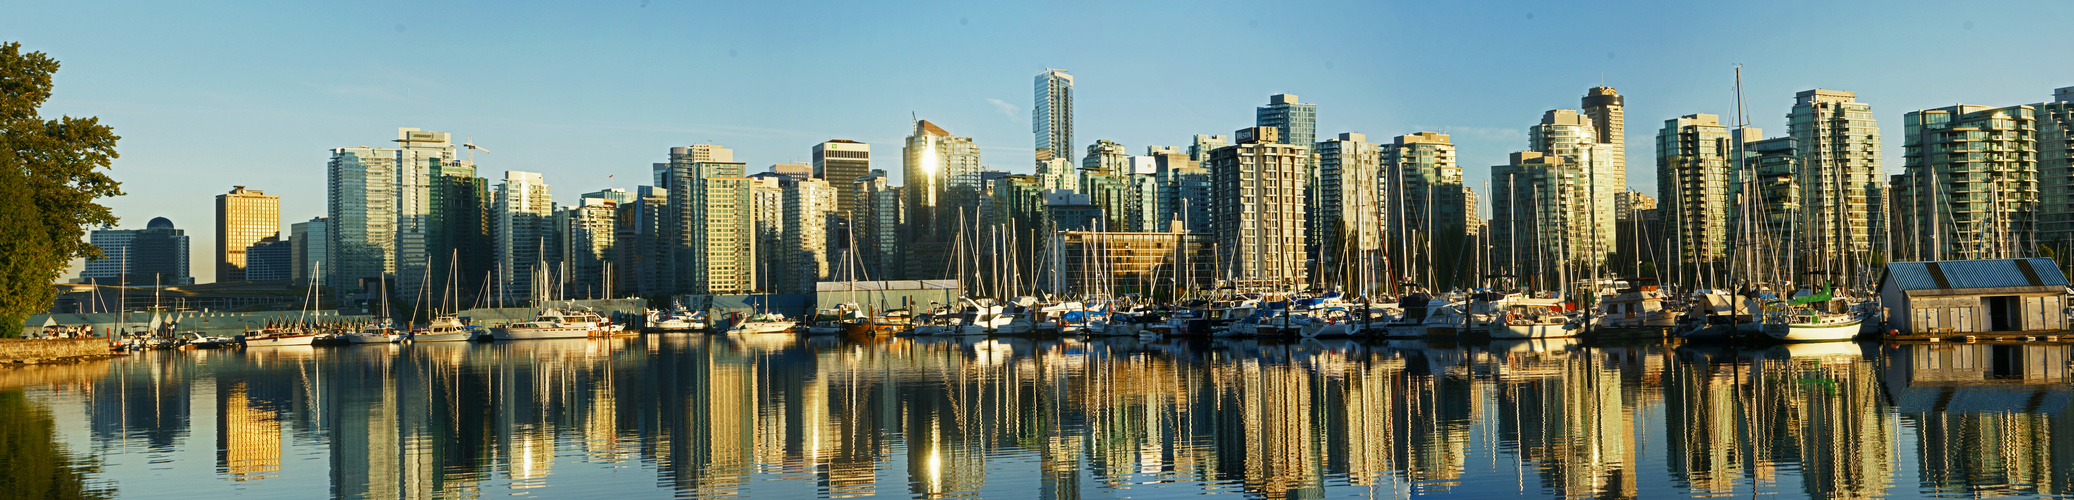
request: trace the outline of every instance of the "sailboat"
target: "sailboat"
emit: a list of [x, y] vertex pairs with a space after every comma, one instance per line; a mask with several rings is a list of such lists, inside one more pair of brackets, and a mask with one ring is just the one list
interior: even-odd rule
[[[307, 294], [302, 317], [294, 325], [272, 325], [255, 334], [247, 334], [243, 340], [245, 347], [252, 347], [311, 346], [318, 336], [309, 326], [309, 313], [315, 309], [317, 284], [319, 280], [312, 278]], [[321, 262], [317, 262], [311, 276], [322, 276]]]
[[1777, 340], [1792, 342], [1819, 342], [1852, 340], [1859, 332], [1862, 320], [1846, 312], [1837, 311], [1845, 300], [1834, 297], [1834, 281], [1827, 281], [1819, 291], [1767, 308], [1763, 315], [1763, 333]]
[[390, 315], [385, 276], [378, 279], [382, 300], [381, 313], [379, 318], [357, 331], [344, 333], [344, 339], [353, 344], [392, 343], [400, 342], [405, 336], [395, 328]]
[[[458, 307], [458, 300], [454, 299], [447, 305], [443, 305], [441, 314], [431, 319], [424, 328], [413, 332], [411, 338], [413, 342], [453, 342], [474, 340], [478, 334], [475, 331], [468, 329], [448, 307]], [[446, 287], [447, 292], [443, 294], [442, 301], [449, 301], [456, 292], [454, 288], [454, 274], [457, 266], [449, 265], [449, 275]], [[455, 262], [452, 257], [449, 262]], [[457, 250], [454, 255], [458, 255]]]

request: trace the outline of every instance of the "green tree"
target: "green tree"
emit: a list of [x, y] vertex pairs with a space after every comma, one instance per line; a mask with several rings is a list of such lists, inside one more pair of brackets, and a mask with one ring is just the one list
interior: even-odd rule
[[97, 199], [122, 195], [119, 184], [99, 170], [111, 167], [119, 137], [93, 117], [44, 120], [37, 111], [52, 93], [52, 78], [60, 63], [39, 52], [22, 53], [19, 43], [0, 44], [0, 254], [8, 257], [0, 262], [0, 336], [16, 336], [25, 317], [47, 308], [54, 296], [53, 284], [72, 258], [97, 258], [101, 251], [83, 239], [87, 227], [115, 225], [117, 219]]

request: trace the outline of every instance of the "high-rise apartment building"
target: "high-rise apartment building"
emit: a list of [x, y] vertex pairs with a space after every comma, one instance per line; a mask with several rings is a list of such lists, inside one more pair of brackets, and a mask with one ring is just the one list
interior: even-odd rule
[[612, 296], [613, 265], [617, 263], [617, 218], [619, 202], [611, 197], [594, 197], [586, 195], [579, 199], [579, 204], [557, 210], [554, 223], [562, 244], [561, 252], [567, 277], [557, 281], [563, 283], [568, 298], [608, 298]]
[[669, 178], [675, 187], [668, 190], [667, 240], [671, 253], [671, 268], [676, 274], [675, 292], [697, 294], [739, 294], [754, 291], [756, 271], [753, 180], [745, 176], [745, 164], [732, 161], [732, 151], [716, 147], [702, 148], [672, 147]]
[[1088, 196], [1092, 202], [1104, 211], [1105, 219], [1098, 231], [1123, 231], [1127, 225], [1129, 199], [1131, 195], [1132, 158], [1124, 145], [1103, 138], [1088, 146], [1087, 154], [1082, 159], [1082, 184], [1077, 191]]
[[1256, 108], [1256, 126], [1277, 128], [1278, 143], [1302, 146], [1307, 148], [1315, 143], [1316, 133], [1317, 108], [1315, 104], [1307, 104], [1299, 102], [1298, 96], [1291, 94], [1278, 94], [1270, 96], [1270, 104]]
[[266, 195], [263, 191], [247, 189], [243, 186], [234, 186], [234, 190], [216, 197], [216, 250], [215, 269], [217, 282], [245, 281], [246, 249], [266, 238], [278, 238], [280, 234], [279, 197]]
[[1872, 243], [1878, 236], [1871, 229], [1881, 224], [1880, 215], [1883, 175], [1880, 156], [1881, 136], [1869, 105], [1855, 101], [1854, 93], [1816, 89], [1796, 93], [1796, 103], [1788, 117], [1788, 136], [1794, 140], [1796, 171], [1794, 182], [1800, 200], [1792, 237], [1799, 243], [1803, 272], [1817, 271], [1838, 273], [1839, 283], [1850, 277], [1859, 266], [1873, 264]]
[[562, 275], [558, 269], [560, 261], [553, 224], [554, 208], [549, 189], [540, 173], [507, 171], [503, 180], [496, 186], [491, 211], [495, 276], [494, 295], [506, 306], [524, 306], [531, 301], [547, 299], [558, 288], [554, 286]]
[[1610, 164], [1612, 172], [1619, 173], [1618, 183], [1612, 185], [1624, 190], [1626, 165], [1625, 156], [1624, 99], [1612, 86], [1600, 86], [1589, 89], [1581, 101], [1583, 112], [1591, 121], [1594, 134], [1594, 142], [1608, 147], [1607, 156], [1604, 160]]
[[1155, 180], [1159, 194], [1154, 206], [1158, 220], [1165, 222], [1182, 222], [1185, 231], [1207, 235], [1214, 231], [1214, 218], [1209, 171], [1187, 154], [1176, 151], [1159, 151], [1152, 154], [1156, 167]]
[[1386, 243], [1390, 246], [1391, 260], [1404, 275], [1426, 286], [1442, 286], [1442, 278], [1452, 273], [1438, 270], [1440, 265], [1452, 266], [1455, 256], [1435, 257], [1459, 248], [1469, 218], [1474, 216], [1462, 194], [1465, 187], [1455, 148], [1448, 135], [1430, 131], [1395, 137], [1391, 144], [1382, 146], [1384, 192], [1380, 199], [1385, 203]]
[[1212, 151], [1232, 145], [1229, 136], [1219, 135], [1198, 134], [1193, 136], [1191, 144], [1188, 148], [1189, 159], [1196, 162], [1200, 165], [1206, 165]]
[[1310, 156], [1309, 145], [1282, 144], [1278, 140], [1278, 128], [1263, 126], [1238, 130], [1238, 144], [1213, 151], [1208, 169], [1211, 175], [1217, 225], [1216, 238], [1220, 251], [1219, 260], [1228, 263], [1229, 274], [1235, 285], [1245, 288], [1286, 289], [1305, 286], [1310, 282], [1305, 264], [1304, 246], [1306, 239], [1305, 216], [1307, 165]]
[[157, 217], [148, 222], [144, 230], [124, 230], [107, 228], [90, 231], [89, 242], [102, 249], [102, 258], [87, 261], [79, 277], [80, 282], [132, 286], [183, 285], [195, 283], [189, 272], [189, 240], [183, 229], [178, 229], [166, 217]]
[[1381, 268], [1383, 203], [1380, 199], [1381, 150], [1377, 144], [1367, 142], [1364, 134], [1343, 132], [1337, 138], [1317, 143], [1316, 151], [1319, 162], [1318, 192], [1321, 197], [1315, 204], [1319, 209], [1312, 219], [1317, 224], [1310, 228], [1318, 247], [1318, 257], [1326, 275], [1318, 277], [1319, 283], [1352, 287], [1377, 284], [1383, 277], [1369, 271]]
[[1514, 275], [1533, 277], [1528, 282], [1544, 287], [1560, 282], [1566, 270], [1573, 272], [1581, 266], [1595, 264], [1605, 255], [1588, 245], [1593, 237], [1584, 167], [1574, 163], [1569, 156], [1547, 154], [1539, 151], [1513, 152], [1508, 165], [1492, 166], [1492, 198], [1491, 241], [1495, 249], [1492, 259], [1497, 267], [1511, 270]]
[[751, 175], [751, 209], [753, 220], [754, 245], [753, 263], [757, 277], [755, 290], [766, 292], [776, 291], [778, 281], [783, 281], [776, 266], [784, 261], [784, 233], [787, 220], [784, 211], [784, 194], [781, 182], [791, 177], [775, 172], [763, 172]]
[[[394, 275], [389, 280], [394, 298], [410, 301], [427, 286], [421, 282], [429, 275], [444, 276], [444, 266], [432, 270], [436, 262], [442, 264], [453, 255], [454, 248], [446, 245], [449, 214], [469, 220], [475, 219], [469, 212], [453, 213], [436, 209], [443, 204], [449, 177], [475, 177], [474, 164], [458, 160], [450, 133], [426, 131], [406, 127], [398, 129], [397, 147], [390, 152], [396, 159], [397, 210]], [[434, 289], [435, 297], [444, 291]]]
[[2036, 108], [2026, 105], [1997, 107], [1962, 105], [1915, 111], [1904, 114], [1904, 172], [1892, 188], [1900, 209], [1897, 239], [1909, 253], [1895, 257], [1922, 260], [2014, 258], [2035, 250], [2034, 232], [2039, 198], [2039, 177]]
[[1127, 195], [1125, 205], [1121, 210], [1123, 214], [1123, 230], [1130, 232], [1164, 232], [1169, 230], [1164, 220], [1160, 218], [1157, 209], [1160, 187], [1157, 176], [1159, 160], [1152, 155], [1130, 156], [1130, 166], [1125, 176]]
[[836, 204], [835, 190], [825, 180], [803, 177], [789, 177], [779, 180], [782, 199], [783, 226], [778, 248], [771, 249], [764, 258], [778, 263], [771, 271], [777, 278], [774, 291], [778, 293], [814, 294], [818, 281], [832, 276], [833, 254], [828, 245], [828, 222]]
[[[1569, 242], [1582, 248], [1581, 255], [1602, 255], [1612, 251], [1617, 233], [1613, 196], [1626, 191], [1624, 167], [1619, 163], [1622, 147], [1613, 143], [1598, 142], [1605, 136], [1598, 131], [1595, 117], [1575, 111], [1558, 109], [1546, 112], [1540, 123], [1529, 128], [1529, 150], [1567, 159], [1566, 166], [1579, 169], [1581, 176], [1575, 180], [1584, 184], [1581, 194], [1584, 198], [1575, 205], [1585, 212], [1583, 221], [1598, 230], [1586, 232], [1586, 240]], [[1608, 113], [1618, 115], [1617, 109]]]
[[361, 147], [335, 148], [327, 166], [329, 191], [327, 216], [330, 242], [326, 245], [327, 257], [320, 260], [328, 282], [338, 296], [366, 292], [382, 278], [394, 274], [397, 230], [397, 168], [394, 150]]
[[2052, 101], [2034, 104], [2037, 127], [2038, 160], [2040, 199], [2037, 227], [2039, 241], [2049, 245], [2062, 255], [2074, 254], [2074, 224], [2074, 86], [2057, 88]]
[[671, 294], [674, 290], [674, 275], [671, 265], [672, 253], [665, 237], [667, 231], [666, 216], [669, 212], [667, 190], [652, 186], [638, 186], [631, 201], [616, 206], [616, 248], [619, 254], [614, 267], [615, 282], [612, 287], [619, 296], [635, 295], [650, 296]]
[[850, 140], [833, 139], [814, 146], [812, 158], [813, 172], [812, 177], [826, 181], [836, 192], [835, 216], [846, 223], [854, 218], [853, 213], [859, 210], [856, 199], [856, 191], [849, 188], [857, 179], [868, 174], [870, 170], [870, 149], [868, 144]]
[[324, 217], [315, 217], [310, 220], [291, 224], [291, 261], [292, 271], [291, 278], [296, 287], [308, 286], [311, 279], [317, 279], [321, 287], [329, 284], [323, 280], [328, 274], [318, 267], [327, 255], [326, 246], [332, 241], [328, 235], [328, 219]]
[[[685, 162], [732, 162], [732, 151], [720, 146], [709, 144], [699, 144], [701, 145], [683, 146], [681, 155], [676, 153], [677, 148], [673, 148], [672, 158], [683, 157]], [[654, 163], [652, 167], [654, 185], [659, 188], [667, 190], [671, 188], [670, 176], [674, 162]]]
[[900, 239], [907, 212], [904, 207], [905, 198], [902, 187], [890, 185], [883, 170], [875, 169], [866, 175], [857, 179], [853, 185], [862, 208], [859, 216], [856, 220], [855, 241], [864, 272], [863, 279], [883, 280], [904, 277], [905, 261]]
[[1050, 159], [1063, 159], [1069, 166], [1072, 162], [1073, 126], [1073, 76], [1062, 70], [1048, 68], [1035, 77], [1035, 100], [1032, 111], [1036, 158], [1040, 166]]
[[906, 277], [913, 279], [932, 279], [945, 277], [950, 261], [950, 251], [961, 221], [969, 226], [977, 215], [981, 166], [979, 149], [969, 137], [954, 136], [942, 128], [925, 120], [915, 121], [914, 133], [907, 138], [903, 154], [908, 237], [904, 238], [907, 262]]
[[1656, 157], [1659, 198], [1667, 209], [1663, 213], [1667, 236], [1673, 241], [1670, 257], [1682, 263], [1700, 263], [1720, 260], [1726, 255], [1728, 212], [1733, 205], [1728, 198], [1729, 163], [1740, 147], [1735, 144], [1728, 128], [1720, 124], [1718, 115], [1692, 114], [1666, 121], [1657, 136]]

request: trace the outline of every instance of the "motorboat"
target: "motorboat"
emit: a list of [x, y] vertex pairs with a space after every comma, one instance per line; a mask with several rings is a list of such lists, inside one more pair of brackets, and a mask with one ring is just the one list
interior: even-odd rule
[[350, 343], [355, 344], [396, 343], [404, 339], [404, 334], [395, 329], [387, 320], [378, 323], [369, 325], [360, 330], [346, 333], [342, 336]]
[[1560, 338], [1576, 336], [1580, 326], [1576, 321], [1547, 305], [1535, 304], [1511, 304], [1499, 316], [1497, 323], [1486, 328], [1485, 333], [1495, 339], [1515, 339]]
[[413, 342], [454, 342], [475, 340], [477, 333], [468, 329], [454, 316], [448, 315], [438, 317], [431, 320], [424, 329], [414, 332], [411, 337]]
[[268, 328], [257, 333], [244, 336], [243, 343], [245, 347], [311, 346], [319, 338], [318, 334], [306, 328]]
[[587, 311], [567, 311], [549, 308], [540, 312], [534, 321], [513, 323], [491, 328], [491, 332], [496, 340], [525, 340], [579, 338], [609, 335], [605, 320], [596, 313]]

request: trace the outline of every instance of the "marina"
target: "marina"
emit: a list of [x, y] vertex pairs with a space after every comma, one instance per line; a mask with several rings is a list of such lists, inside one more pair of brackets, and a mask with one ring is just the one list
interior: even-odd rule
[[1237, 340], [1215, 339], [905, 337], [856, 342], [829, 335], [772, 339], [716, 334], [652, 334], [637, 337], [144, 352], [99, 362], [0, 369], [0, 426], [10, 442], [35, 444], [11, 456], [58, 465], [55, 469], [6, 468], [8, 485], [53, 470], [53, 497], [187, 498], [192, 497], [676, 496], [682, 498], [1000, 497], [1267, 498], [1458, 496], [1670, 497], [1747, 496], [1911, 498], [1986, 495], [2069, 495], [2074, 457], [2051, 451], [2068, 446], [2070, 345], [2062, 344], [1894, 344], [1843, 342], [1743, 346], [1668, 341], [1593, 347], [1575, 339], [1468, 341]]

